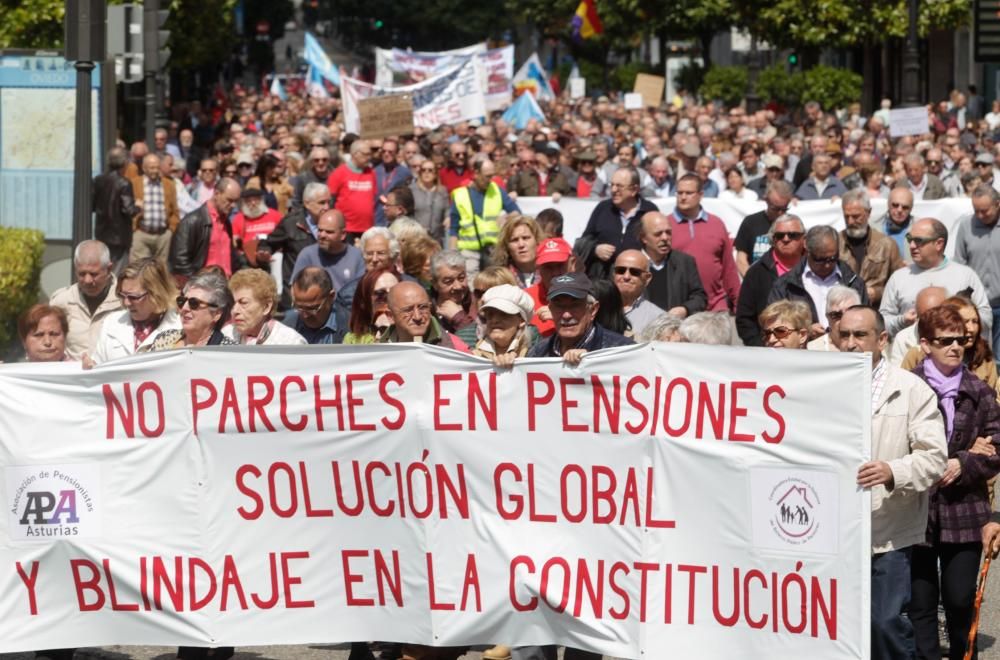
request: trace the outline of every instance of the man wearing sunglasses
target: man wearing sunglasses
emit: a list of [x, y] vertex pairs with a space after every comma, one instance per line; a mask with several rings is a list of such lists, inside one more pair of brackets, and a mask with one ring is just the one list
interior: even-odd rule
[[841, 233], [840, 259], [862, 278], [866, 284], [869, 299], [872, 306], [879, 306], [885, 284], [892, 273], [905, 265], [900, 256], [895, 242], [868, 224], [871, 213], [871, 204], [867, 194], [862, 188], [846, 192], [841, 201], [846, 228]]
[[646, 287], [652, 277], [649, 271], [649, 260], [640, 250], [624, 250], [616, 259], [613, 268], [613, 281], [622, 298], [624, 313], [631, 325], [633, 335], [639, 336], [649, 323], [665, 312], [645, 296]]
[[808, 230], [805, 236], [806, 258], [792, 270], [778, 278], [773, 285], [768, 300], [768, 304], [781, 300], [801, 300], [809, 305], [812, 315], [812, 325], [810, 329], [810, 340], [827, 333], [828, 323], [825, 312], [828, 292], [837, 284], [857, 290], [863, 304], [868, 304], [867, 290], [864, 282], [847, 264], [840, 260], [839, 238], [836, 230], [826, 225], [817, 225]]
[[[766, 254], [771, 247], [769, 231], [773, 223], [788, 212], [793, 196], [792, 186], [781, 177], [769, 183], [763, 196], [766, 203], [764, 210], [746, 216], [740, 226], [734, 241], [736, 265], [741, 277], [745, 277], [750, 266]], [[779, 156], [778, 168], [781, 169]]]
[[914, 201], [913, 193], [905, 187], [897, 187], [890, 190], [886, 215], [876, 223], [882, 232], [895, 242], [901, 258], [907, 264], [912, 263], [907, 242], [904, 236], [909, 232], [913, 219], [912, 212]]
[[293, 178], [293, 184], [294, 190], [291, 202], [290, 211], [294, 211], [303, 208], [303, 196], [306, 186], [310, 183], [317, 182], [325, 184], [333, 170], [331, 157], [328, 148], [321, 147], [313, 147], [309, 154], [308, 167], [300, 174]]
[[885, 319], [888, 333], [892, 339], [900, 330], [913, 324], [917, 318], [917, 312], [914, 306], [917, 296], [926, 286], [941, 286], [951, 295], [967, 289], [971, 291], [971, 299], [978, 309], [982, 323], [984, 336], [991, 336], [992, 311], [982, 279], [972, 269], [944, 256], [948, 238], [948, 228], [935, 218], [922, 218], [913, 223], [911, 230], [906, 236], [913, 264], [894, 272], [889, 279], [884, 290], [880, 310]]

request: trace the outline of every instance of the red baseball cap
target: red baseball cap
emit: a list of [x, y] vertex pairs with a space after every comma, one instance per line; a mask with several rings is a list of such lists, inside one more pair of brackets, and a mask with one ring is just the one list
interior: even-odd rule
[[536, 265], [542, 265], [548, 263], [562, 263], [567, 262], [572, 254], [572, 248], [563, 238], [549, 238], [542, 241], [536, 252]]

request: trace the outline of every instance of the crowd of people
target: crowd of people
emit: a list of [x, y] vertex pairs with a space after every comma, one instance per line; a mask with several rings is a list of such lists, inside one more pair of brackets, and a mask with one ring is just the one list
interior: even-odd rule
[[[949, 658], [964, 657], [980, 556], [997, 542], [1000, 514], [991, 511], [988, 483], [1000, 470], [1000, 390], [996, 362], [1000, 344], [1000, 172], [995, 165], [1000, 106], [986, 116], [975, 89], [929, 107], [927, 135], [891, 139], [887, 106], [871, 115], [827, 112], [811, 101], [795, 116], [690, 102], [631, 112], [609, 97], [546, 104], [547, 119], [517, 129], [496, 116], [394, 138], [367, 140], [342, 131], [339, 100], [297, 96], [285, 101], [238, 88], [207, 111], [197, 102], [176, 107], [175, 122], [156, 131], [155, 145], [137, 142], [110, 150], [106, 171], [94, 180], [95, 239], [75, 246], [76, 282], [24, 313], [18, 328], [29, 361], [79, 360], [87, 367], [137, 353], [209, 345], [428, 343], [476, 355], [507, 369], [522, 357], [555, 357], [576, 365], [590, 352], [647, 340], [868, 353], [872, 354], [872, 460], [859, 468], [858, 485], [872, 490], [872, 641], [874, 658], [941, 658], [937, 621], [939, 600], [947, 615]], [[582, 235], [570, 245], [557, 203], [532, 217], [520, 212], [519, 197], [597, 199]], [[701, 201], [715, 196], [763, 200], [767, 208], [744, 218], [735, 239]], [[913, 218], [914, 201], [969, 196], [974, 211], [951, 231], [937, 218]], [[806, 225], [794, 212], [797, 200], [830, 199], [841, 208], [846, 229]], [[498, 645], [485, 658], [553, 658], [553, 648], [511, 649]], [[455, 652], [405, 646], [404, 658], [455, 657]], [[886, 198], [886, 216], [872, 217], [872, 199]], [[371, 657], [367, 646], [355, 644], [351, 658]], [[674, 198], [669, 214], [649, 200]]]

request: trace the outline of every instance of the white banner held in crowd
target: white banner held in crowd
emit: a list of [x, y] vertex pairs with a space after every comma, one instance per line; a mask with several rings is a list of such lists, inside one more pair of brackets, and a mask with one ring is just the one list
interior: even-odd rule
[[[516, 202], [523, 213], [534, 216], [546, 208], [554, 208], [560, 211], [564, 218], [564, 235], [571, 244], [583, 233], [591, 214], [599, 199], [562, 197], [558, 203], [553, 203], [550, 197], [519, 197]], [[960, 219], [972, 213], [971, 199], [965, 198], [954, 198], [930, 201], [916, 200], [913, 211], [913, 218], [933, 217], [941, 221], [952, 233]], [[702, 204], [707, 211], [716, 215], [724, 222], [731, 237], [735, 237], [744, 218], [748, 215], [766, 209], [763, 201], [723, 200], [703, 197]], [[789, 209], [789, 213], [799, 216], [803, 221], [807, 229], [818, 224], [829, 224], [838, 230], [845, 229], [840, 201], [818, 200], [799, 202]], [[883, 218], [887, 210], [887, 199], [872, 199], [871, 223], [881, 231]], [[657, 198], [650, 200], [667, 214], [675, 208], [674, 198]], [[945, 253], [951, 256], [954, 250], [954, 242], [949, 240]]]
[[503, 641], [517, 645], [557, 643], [619, 657], [731, 658], [736, 647], [747, 657], [868, 658], [870, 497], [855, 486], [856, 470], [870, 453], [870, 363], [864, 355], [665, 344], [630, 347], [590, 356], [573, 369], [555, 360], [527, 360], [509, 371], [452, 351], [414, 346], [223, 348], [150, 354], [83, 371], [74, 363], [0, 366], [0, 454], [8, 514], [0, 525], [0, 614], [5, 626], [0, 652], [103, 645], [242, 645], [332, 643], [373, 639], [451, 646]]
[[399, 49], [386, 49], [376, 48], [376, 85], [384, 87], [415, 84], [424, 81], [461, 63], [470, 55], [479, 58], [483, 66], [486, 86], [484, 92], [487, 111], [499, 110], [510, 104], [512, 93], [512, 81], [514, 73], [514, 49], [513, 45], [487, 50], [485, 43], [455, 50], [436, 52], [416, 52]]
[[475, 57], [468, 57], [454, 68], [418, 84], [400, 87], [381, 87], [343, 76], [341, 90], [345, 125], [347, 132], [360, 133], [360, 121], [357, 105], [359, 99], [385, 95], [410, 94], [413, 100], [414, 126], [432, 129], [442, 125], [484, 117], [486, 113], [484, 90], [484, 73], [481, 61]]

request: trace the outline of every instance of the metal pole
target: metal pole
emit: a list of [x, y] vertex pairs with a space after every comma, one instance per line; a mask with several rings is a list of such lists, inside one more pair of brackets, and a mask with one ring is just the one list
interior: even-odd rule
[[147, 71], [145, 74], [145, 93], [144, 97], [145, 105], [145, 138], [146, 142], [151, 154], [154, 148], [155, 136], [156, 102], [156, 74]]
[[907, 35], [905, 42], [902, 65], [902, 101], [904, 106], [916, 106], [921, 104], [919, 65], [919, 55], [917, 47], [918, 0], [908, 0], [909, 20]]
[[113, 57], [102, 62], [101, 73], [102, 125], [103, 130], [102, 139], [105, 154], [115, 146], [118, 134], [117, 121], [117, 85], [115, 75], [115, 62]]
[[757, 39], [755, 35], [751, 35], [751, 39], [750, 50], [748, 54], [748, 73], [746, 97], [746, 111], [748, 114], [756, 112], [759, 108], [760, 104], [760, 100], [756, 90], [757, 80], [760, 68], [760, 59], [758, 50]]
[[76, 61], [75, 65], [76, 73], [75, 149], [74, 166], [73, 206], [73, 223], [72, 240], [74, 246], [85, 240], [92, 238], [92, 147], [91, 73], [95, 67], [94, 61]]
[[157, 95], [157, 84], [156, 77], [158, 65], [158, 35], [157, 16], [159, 8], [159, 0], [145, 0], [143, 7], [143, 35], [145, 86], [145, 131], [146, 141], [151, 153], [154, 147]]

